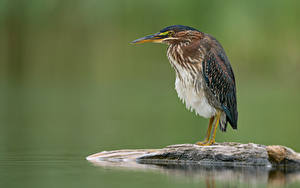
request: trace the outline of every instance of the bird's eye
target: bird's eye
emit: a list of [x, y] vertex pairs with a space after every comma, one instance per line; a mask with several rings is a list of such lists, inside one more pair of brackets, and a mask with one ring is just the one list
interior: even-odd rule
[[170, 31], [169, 31], [168, 35], [171, 36], [172, 36], [176, 33], [172, 30]]

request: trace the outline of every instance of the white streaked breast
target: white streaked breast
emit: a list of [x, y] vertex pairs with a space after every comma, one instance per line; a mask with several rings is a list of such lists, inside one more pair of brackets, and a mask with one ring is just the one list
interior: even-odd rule
[[[204, 90], [202, 86], [196, 91], [194, 84], [193, 78], [190, 71], [186, 69], [176, 62], [176, 61], [172, 56], [172, 55], [168, 53], [168, 57], [170, 62], [174, 69], [177, 69], [180, 75], [181, 79], [180, 80], [176, 72], [176, 75], [175, 88], [177, 92], [179, 98], [186, 104], [186, 108], [192, 111], [195, 111], [195, 113], [206, 118], [210, 118], [216, 114], [216, 109], [211, 106], [208, 102], [207, 98], [205, 97]], [[198, 76], [197, 79], [201, 79], [203, 78]], [[202, 83], [202, 79], [198, 82]]]

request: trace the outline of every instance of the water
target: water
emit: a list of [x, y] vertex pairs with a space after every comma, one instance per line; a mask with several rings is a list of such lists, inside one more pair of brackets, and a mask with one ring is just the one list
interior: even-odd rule
[[0, 163], [1, 166], [0, 175], [1, 180], [0, 187], [46, 187], [106, 187], [180, 187], [184, 186], [195, 187], [256, 187], [275, 186], [279, 187], [283, 186], [294, 187], [298, 187], [300, 174], [298, 173], [269, 170], [262, 168], [233, 168], [181, 166], [168, 166], [148, 167], [136, 169], [117, 167], [112, 167], [108, 166], [104, 167], [95, 166], [89, 163], [77, 154], [68, 154], [63, 155], [46, 153], [43, 155], [38, 155], [31, 152], [33, 154], [21, 155], [21, 153], [10, 155], [6, 155], [5, 159], [2, 159]]
[[[226, 168], [228, 169], [189, 166], [183, 167], [174, 166], [133, 168], [127, 168], [107, 166], [103, 167], [96, 166], [85, 160], [86, 156], [100, 151], [129, 148], [160, 148], [170, 144], [187, 143], [192, 143], [204, 137], [207, 124], [207, 120], [198, 117], [186, 110], [177, 97], [172, 84], [165, 82], [146, 82], [133, 81], [108, 84], [77, 86], [69, 84], [41, 86], [27, 85], [5, 87], [1, 89], [2, 106], [1, 111], [0, 154], [0, 187], [155, 187], [180, 187], [184, 186], [195, 187], [263, 187], [271, 185], [294, 187], [300, 186], [298, 172], [277, 171], [272, 169]], [[257, 83], [249, 83], [244, 87], [239, 87], [239, 105], [240, 115], [238, 131], [229, 130], [224, 134], [217, 132], [217, 141], [254, 142], [264, 144], [277, 144], [286, 145], [300, 152], [300, 146], [298, 140], [299, 129], [297, 115], [300, 102], [298, 98], [299, 91], [288, 87], [284, 90], [277, 90], [275, 85], [270, 85], [266, 88]]]

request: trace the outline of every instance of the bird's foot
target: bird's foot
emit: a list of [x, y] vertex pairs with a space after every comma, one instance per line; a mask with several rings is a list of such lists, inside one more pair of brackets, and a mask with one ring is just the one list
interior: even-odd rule
[[208, 140], [210, 141], [206, 140], [201, 142], [197, 142], [194, 144], [201, 146], [209, 146], [214, 144], [215, 142], [215, 140]]
[[208, 140], [204, 140], [206, 141], [197, 142], [194, 144], [201, 146], [206, 146], [210, 143], [209, 142]]

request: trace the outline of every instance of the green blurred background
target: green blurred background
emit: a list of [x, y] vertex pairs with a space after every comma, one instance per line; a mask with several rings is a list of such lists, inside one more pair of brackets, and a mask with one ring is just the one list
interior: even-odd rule
[[293, 0], [211, 1], [186, 1], [172, 0], [168, 1], [114, 0], [107, 1], [95, 0], [29, 0], [25, 1], [11, 0], [0, 0], [0, 149], [2, 161], [28, 160], [32, 162], [38, 160], [46, 161], [56, 159], [66, 161], [73, 159], [84, 160], [85, 156], [99, 151], [126, 148], [157, 148], [172, 144], [185, 143], [193, 143], [204, 138], [208, 120], [197, 116], [187, 110], [177, 97], [174, 87], [175, 75], [166, 57], [166, 46], [157, 44], [131, 45], [130, 41], [148, 34], [154, 33], [167, 26], [177, 24], [188, 25], [215, 36], [222, 44], [230, 60], [236, 76], [239, 117], [238, 130], [234, 132], [230, 127], [225, 134], [218, 131], [217, 142], [232, 141], [236, 142], [286, 145], [300, 152], [299, 135], [300, 131], [299, 114], [300, 98], [300, 23], [300, 1]]

